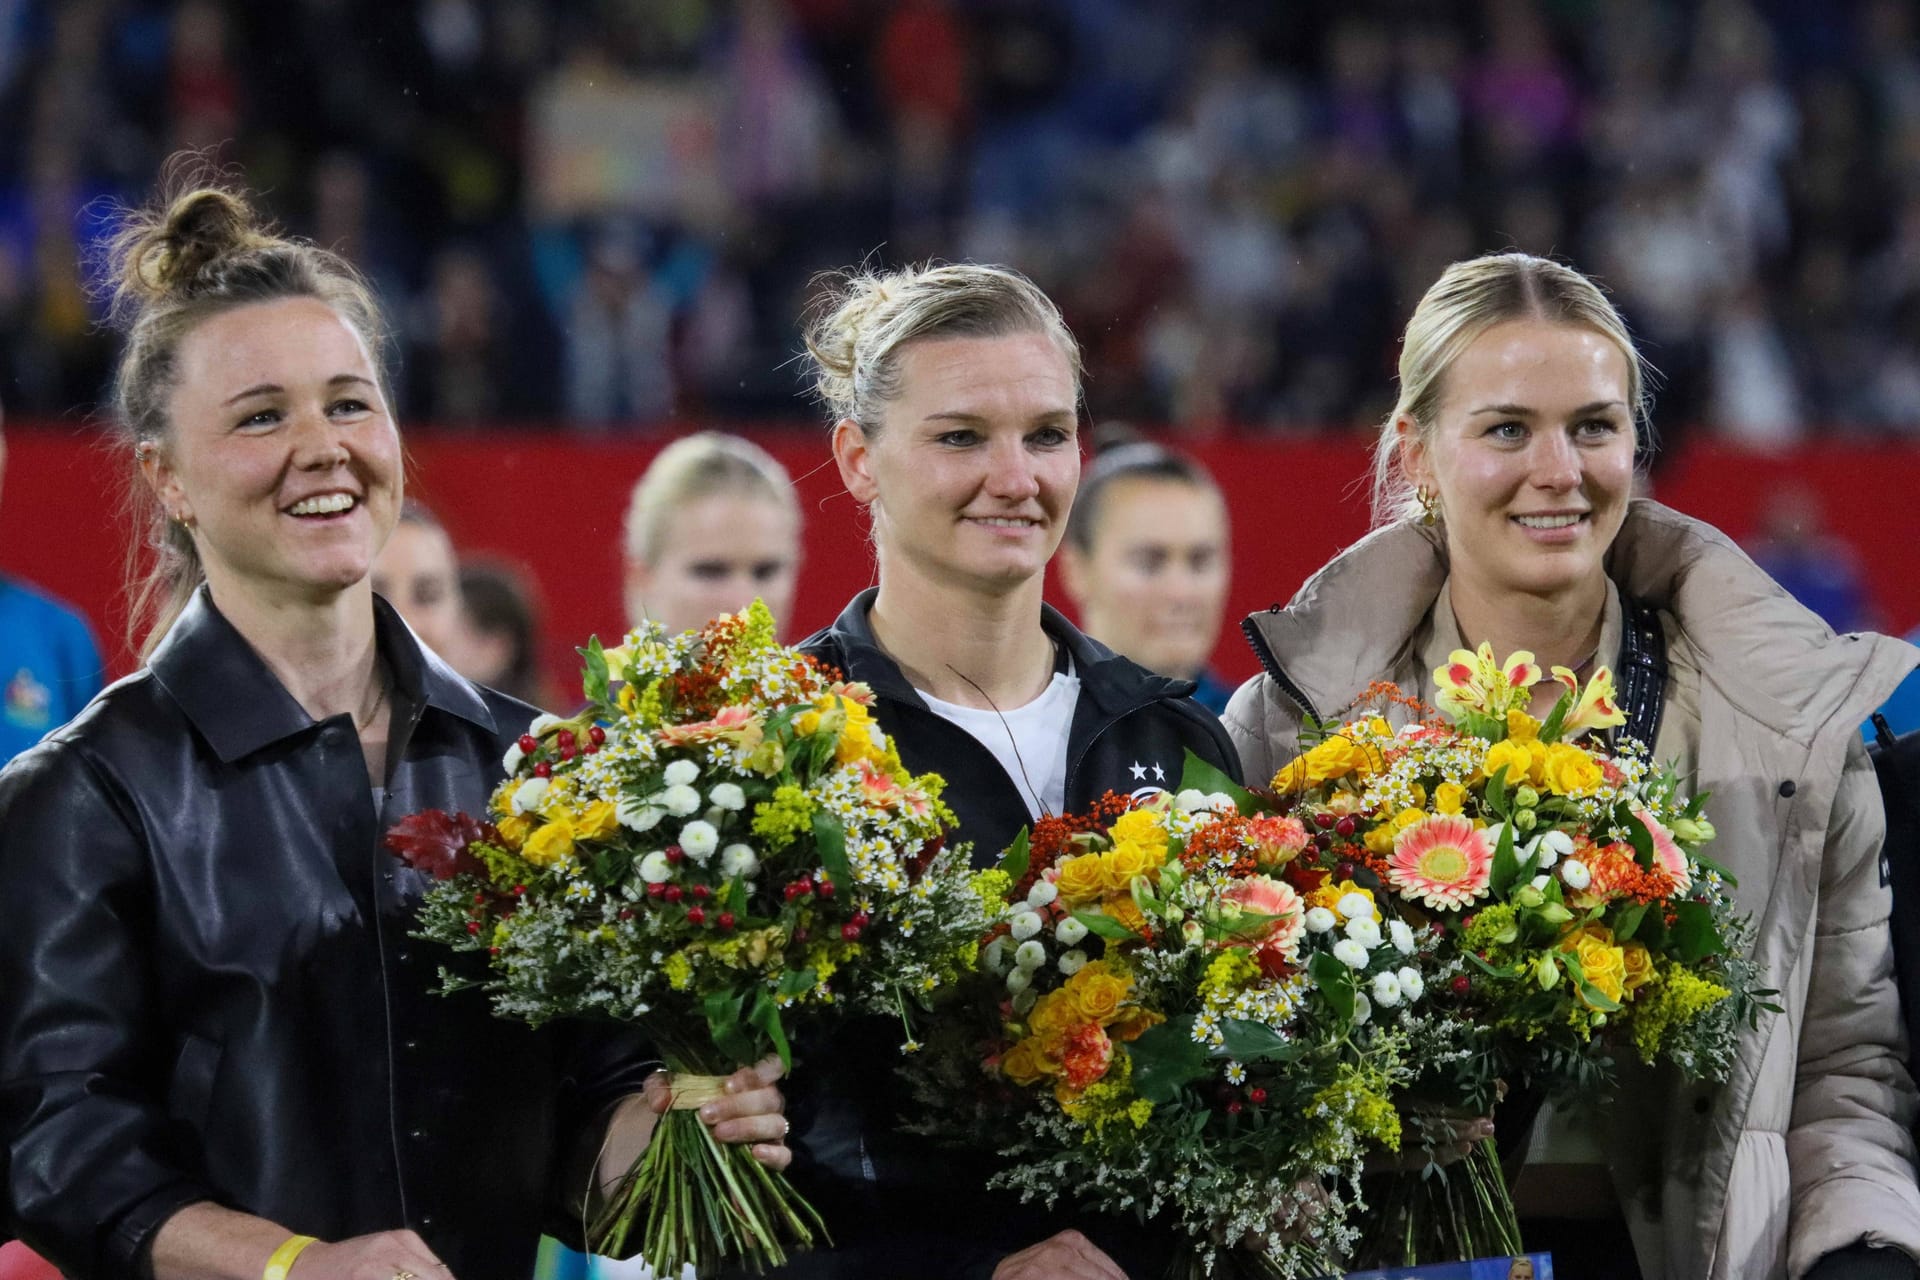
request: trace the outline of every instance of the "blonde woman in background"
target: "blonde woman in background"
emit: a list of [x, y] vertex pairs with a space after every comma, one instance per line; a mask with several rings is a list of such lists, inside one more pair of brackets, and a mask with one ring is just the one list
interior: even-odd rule
[[800, 559], [801, 513], [791, 480], [779, 462], [753, 442], [725, 433], [703, 432], [671, 443], [657, 455], [634, 487], [626, 514], [624, 591], [629, 627], [651, 618], [672, 633], [697, 628], [719, 614], [737, 612], [757, 597], [763, 599], [782, 627], [789, 621]]
[[[1583, 1156], [1571, 1131], [1545, 1123], [1552, 1185], [1523, 1172], [1516, 1191], [1535, 1191], [1539, 1215], [1522, 1221], [1530, 1249], [1554, 1249], [1556, 1275], [1654, 1280], [1856, 1280], [1917, 1275], [1920, 1221], [1910, 1136], [1916, 1097], [1905, 1066], [1888, 926], [1889, 893], [1878, 869], [1884, 811], [1856, 727], [1920, 660], [1914, 648], [1884, 636], [1838, 636], [1781, 590], [1720, 531], [1632, 494], [1645, 411], [1644, 366], [1619, 315], [1594, 283], [1559, 263], [1510, 253], [1454, 264], [1424, 296], [1407, 327], [1400, 363], [1400, 399], [1378, 442], [1374, 532], [1320, 570], [1285, 609], [1252, 615], [1246, 628], [1266, 671], [1237, 692], [1224, 718], [1253, 780], [1265, 780], [1297, 750], [1304, 717], [1336, 717], [1377, 679], [1424, 691], [1451, 650], [1489, 641], [1498, 655], [1530, 649], [1543, 666], [1615, 668], [1630, 732], [1711, 797], [1715, 856], [1739, 878], [1738, 898], [1759, 927], [1752, 958], [1786, 1010], [1740, 1030], [1733, 1076], [1723, 1087], [1693, 1087], [1624, 1065], [1612, 1122]], [[1533, 708], [1542, 714], [1558, 688], [1550, 683]]]

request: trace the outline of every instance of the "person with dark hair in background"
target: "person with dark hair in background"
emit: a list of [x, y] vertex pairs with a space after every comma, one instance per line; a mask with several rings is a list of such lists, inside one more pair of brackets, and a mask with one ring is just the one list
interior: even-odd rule
[[539, 612], [532, 586], [523, 570], [504, 561], [484, 557], [462, 558], [457, 575], [462, 613], [455, 665], [466, 678], [535, 706], [550, 707], [555, 702], [540, 670]]
[[[85, 619], [72, 608], [19, 579], [0, 574], [0, 765], [37, 742], [47, 733], [70, 720], [101, 689], [105, 670], [96, 642]], [[0, 480], [4, 479], [6, 451], [4, 432], [0, 429]]]
[[[116, 316], [127, 328], [114, 396], [155, 565], [137, 595], [144, 667], [0, 773], [0, 1221], [78, 1280], [284, 1280], [524, 1280], [542, 1227], [575, 1235], [588, 1206], [646, 1144], [667, 1101], [630, 1031], [575, 1023], [534, 1030], [493, 1017], [486, 1000], [437, 995], [442, 956], [410, 939], [423, 877], [382, 848], [381, 835], [400, 815], [431, 808], [482, 813], [505, 752], [536, 710], [461, 680], [371, 592], [368, 571], [399, 516], [404, 476], [385, 367], [386, 329], [364, 281], [337, 255], [264, 229], [242, 197], [205, 185], [127, 219], [115, 245]], [[707, 1116], [719, 1141], [753, 1141], [756, 1159], [785, 1167], [777, 1060], [737, 1073]]]
[[[874, 691], [873, 713], [910, 769], [937, 769], [977, 865], [992, 865], [1019, 831], [1041, 815], [1084, 811], [1106, 794], [1177, 787], [1186, 751], [1237, 777], [1238, 762], [1216, 718], [1191, 700], [1192, 683], [1153, 674], [1083, 634], [1042, 600], [1045, 569], [1063, 537], [1079, 481], [1080, 352], [1053, 302], [1025, 277], [1004, 268], [961, 264], [842, 276], [822, 290], [806, 335], [818, 393], [832, 417], [832, 451], [845, 486], [871, 517], [879, 580], [801, 647]], [[876, 1086], [870, 1064], [889, 1053], [884, 1035], [840, 1035], [798, 1078], [794, 1093], [796, 1169], [846, 1250], [820, 1256], [806, 1275], [966, 1276], [999, 1280], [1107, 1280], [1159, 1274], [1168, 1242], [1136, 1224], [1105, 1218], [1062, 1231], [1065, 1219], [987, 1195], [972, 1153], [947, 1153], [898, 1133], [892, 1114], [902, 1102]]]
[[1218, 639], [1226, 602], [1230, 565], [1228, 512], [1216, 482], [1197, 461], [1147, 440], [1125, 438], [1110, 445], [1100, 444], [1082, 479], [1060, 554], [1061, 581], [1088, 634], [1151, 671], [1197, 684], [1192, 698], [1216, 714], [1223, 712], [1234, 688], [1206, 669]]
[[375, 559], [369, 575], [373, 593], [391, 604], [424, 645], [452, 664], [461, 642], [461, 602], [455, 552], [450, 537], [433, 511], [411, 497], [402, 503], [394, 529]]

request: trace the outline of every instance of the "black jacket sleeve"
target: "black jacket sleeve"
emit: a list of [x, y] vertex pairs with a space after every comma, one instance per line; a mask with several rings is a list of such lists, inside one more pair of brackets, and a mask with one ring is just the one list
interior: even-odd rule
[[138, 819], [76, 748], [43, 743], [0, 774], [0, 1134], [5, 1143], [6, 1208], [18, 1235], [70, 1275], [120, 1278], [141, 1275], [153, 1234], [175, 1211], [213, 1195], [193, 1178], [171, 1133], [162, 1089], [172, 1066], [152, 1020], [151, 967], [141, 945], [149, 909], [148, 866]]

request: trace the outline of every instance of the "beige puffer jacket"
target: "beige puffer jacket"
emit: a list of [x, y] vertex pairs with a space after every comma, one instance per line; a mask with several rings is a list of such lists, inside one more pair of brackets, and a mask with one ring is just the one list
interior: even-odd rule
[[[1719, 834], [1711, 852], [1740, 880], [1739, 899], [1755, 916], [1762, 985], [1778, 989], [1786, 1012], [1743, 1032], [1734, 1073], [1724, 1088], [1631, 1093], [1616, 1109], [1611, 1167], [1646, 1280], [1797, 1280], [1824, 1254], [1862, 1240], [1920, 1256], [1920, 1209], [1909, 1129], [1915, 1113], [1915, 1090], [1907, 1072], [1887, 924], [1891, 898], [1878, 869], [1885, 815], [1857, 727], [1920, 661], [1920, 649], [1878, 634], [1836, 636], [1713, 528], [1644, 499], [1634, 503], [1609, 557], [1609, 573], [1622, 592], [1660, 611], [1668, 642], [1670, 704], [1698, 705], [1700, 724], [1699, 778]], [[1285, 678], [1323, 719], [1347, 709], [1371, 681], [1386, 679], [1425, 692], [1430, 673], [1415, 670], [1414, 644], [1447, 573], [1437, 533], [1403, 523], [1377, 531], [1345, 551], [1306, 583], [1289, 606], [1251, 618]], [[1251, 782], [1267, 778], [1294, 753], [1303, 709], [1270, 674], [1241, 687], [1224, 716]]]

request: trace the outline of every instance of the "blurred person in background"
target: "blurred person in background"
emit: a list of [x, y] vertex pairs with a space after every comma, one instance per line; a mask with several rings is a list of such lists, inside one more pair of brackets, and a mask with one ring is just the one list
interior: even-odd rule
[[[71, 607], [19, 579], [0, 574], [0, 766], [78, 713], [104, 685], [104, 665], [88, 622]], [[0, 409], [0, 481], [4, 480], [6, 454], [4, 411]]]
[[[502, 756], [536, 710], [458, 678], [372, 593], [368, 572], [400, 515], [404, 465], [386, 377], [387, 329], [365, 282], [338, 256], [266, 229], [241, 195], [200, 185], [123, 221], [110, 270], [126, 339], [114, 391], [138, 533], [154, 556], [133, 594], [144, 669], [101, 694], [80, 717], [0, 771], [0, 1221], [76, 1280], [247, 1280], [296, 1268], [303, 1280], [421, 1276], [524, 1280], [544, 1221], [569, 1230], [646, 1144], [668, 1101], [630, 1030], [573, 1023], [535, 1030], [495, 1018], [486, 1002], [439, 995], [438, 957], [408, 939], [424, 879], [381, 847], [381, 834], [404, 813], [431, 808], [482, 813]], [[736, 1075], [708, 1118], [719, 1141], [753, 1141], [755, 1157], [778, 1169], [788, 1163], [775, 1059]]]
[[651, 280], [633, 234], [611, 229], [596, 236], [589, 248], [587, 262], [568, 305], [565, 329], [567, 413], [574, 424], [594, 428], [662, 419], [674, 409], [675, 389], [670, 346], [671, 310]]
[[461, 653], [461, 604], [456, 556], [450, 537], [431, 510], [415, 499], [404, 501], [393, 530], [369, 571], [373, 592], [393, 606], [420, 641], [448, 662]]
[[753, 442], [724, 433], [703, 432], [674, 441], [655, 457], [632, 490], [624, 524], [624, 599], [630, 628], [650, 619], [671, 633], [697, 628], [720, 614], [737, 612], [759, 597], [784, 629], [790, 618], [801, 553], [801, 513], [791, 479], [777, 460]]
[[462, 558], [458, 573], [462, 635], [456, 647], [455, 665], [467, 679], [546, 709], [556, 705], [540, 668], [540, 614], [531, 582], [523, 568], [492, 558]]
[[[1306, 722], [1345, 713], [1376, 680], [1425, 693], [1450, 652], [1486, 642], [1500, 655], [1527, 649], [1544, 668], [1614, 669], [1630, 734], [1710, 798], [1715, 844], [1758, 928], [1749, 958], [1785, 1010], [1738, 1028], [1729, 1082], [1697, 1086], [1623, 1062], [1613, 1107], [1583, 1123], [1544, 1107], [1514, 1189], [1524, 1238], [1567, 1280], [1911, 1280], [1920, 1274], [1920, 1193], [1914, 1171], [1915, 1088], [1907, 1069], [1880, 857], [1885, 825], [1880, 793], [1856, 726], [1919, 664], [1920, 652], [1886, 636], [1837, 637], [1712, 527], [1633, 495], [1646, 409], [1646, 367], [1616, 309], [1592, 281], [1558, 262], [1509, 253], [1451, 265], [1416, 307], [1403, 340], [1398, 404], [1383, 423], [1376, 452], [1374, 530], [1313, 576], [1285, 609], [1254, 614], [1247, 630], [1265, 671], [1237, 692], [1224, 719], [1254, 782], [1265, 782], [1298, 751]], [[1544, 718], [1561, 689], [1543, 680], [1530, 710]]]
[[1216, 715], [1224, 710], [1234, 688], [1206, 669], [1218, 640], [1227, 596], [1230, 566], [1228, 516], [1225, 501], [1212, 477], [1193, 459], [1144, 440], [1124, 439], [1122, 443], [1101, 447], [1084, 473], [1060, 553], [1061, 581], [1087, 634], [1149, 670], [1197, 685], [1191, 697]]

